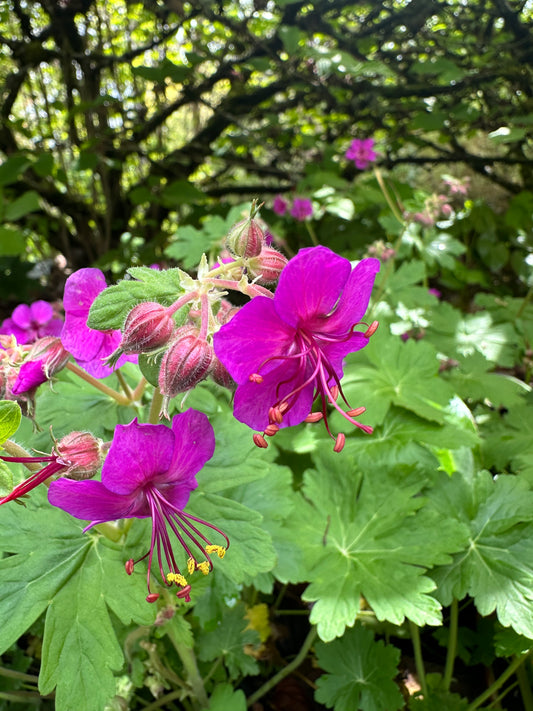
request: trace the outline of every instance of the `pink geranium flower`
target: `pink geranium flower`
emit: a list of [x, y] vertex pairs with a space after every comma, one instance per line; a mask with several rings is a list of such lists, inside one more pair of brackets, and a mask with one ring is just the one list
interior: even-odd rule
[[312, 216], [313, 212], [313, 207], [311, 201], [307, 198], [294, 198], [293, 204], [290, 213], [292, 217], [299, 221], [304, 221], [308, 217]]
[[[122, 336], [120, 330], [101, 331], [89, 328], [87, 324], [90, 309], [95, 299], [107, 286], [104, 275], [98, 268], [83, 268], [73, 273], [66, 281], [63, 301], [65, 312], [65, 321], [61, 334], [61, 340], [65, 349], [70, 352], [80, 366], [91, 375], [97, 378], [105, 377], [113, 373], [113, 367], [106, 365], [103, 361], [114, 352], [120, 345]], [[119, 367], [126, 361], [137, 361], [137, 356], [130, 356], [121, 355], [114, 367]]]
[[32, 343], [39, 338], [46, 336], [58, 336], [63, 326], [63, 320], [57, 317], [51, 304], [42, 300], [38, 300], [29, 305], [23, 304], [18, 305], [12, 313], [11, 317], [4, 320], [0, 329], [0, 333], [8, 335], [14, 335], [18, 343], [22, 345]]
[[275, 214], [282, 217], [286, 213], [288, 208], [288, 204], [286, 200], [280, 195], [276, 195], [275, 199], [274, 197], [272, 208]]
[[[363, 333], [354, 330], [366, 311], [376, 274], [380, 267], [379, 260], [372, 258], [363, 259], [352, 271], [351, 263], [324, 246], [301, 249], [283, 270], [273, 299], [257, 295], [214, 335], [215, 352], [237, 384], [234, 405], [235, 417], [254, 429], [263, 430], [266, 435], [275, 433], [276, 428], [298, 424], [310, 416], [313, 400], [320, 398], [321, 410], [328, 432], [336, 441], [337, 452], [342, 448], [344, 435], [334, 438], [328, 425], [326, 408], [329, 403], [351, 423], [367, 432], [373, 429], [357, 422], [354, 417], [363, 412], [364, 408], [345, 412], [337, 403], [338, 394], [342, 394], [341, 381], [345, 356], [364, 347], [378, 324], [373, 324]], [[266, 446], [264, 438], [255, 436], [256, 445]], [[312, 413], [311, 420], [320, 419], [320, 413]]]
[[377, 156], [376, 152], [373, 150], [374, 142], [374, 138], [370, 138], [366, 139], [353, 139], [344, 156], [349, 160], [353, 160], [357, 169], [362, 170], [366, 169], [368, 165], [376, 160]]
[[[148, 556], [148, 602], [154, 602], [159, 594], [151, 592], [150, 581], [152, 563], [156, 560], [163, 582], [168, 585], [176, 584], [180, 589], [176, 595], [188, 601], [190, 588], [176, 561], [169, 530], [174, 534], [187, 555], [187, 570], [190, 575], [196, 568], [206, 575], [212, 569], [211, 554], [215, 553], [220, 557], [224, 556], [229, 540], [218, 528], [183, 511], [192, 490], [197, 487], [196, 475], [213, 455], [215, 444], [214, 432], [205, 414], [193, 410], [174, 416], [171, 429], [163, 425], [139, 424], [135, 418], [129, 425], [117, 425], [110, 450], [102, 467], [102, 481], [75, 481], [60, 479], [50, 485], [49, 502], [77, 518], [93, 521], [85, 530], [98, 523], [123, 518], [152, 518], [152, 536], [149, 550], [138, 562]], [[216, 531], [223, 537], [225, 546], [214, 545], [198, 528], [198, 524]], [[126, 572], [132, 574], [135, 562], [130, 559], [126, 564]]]

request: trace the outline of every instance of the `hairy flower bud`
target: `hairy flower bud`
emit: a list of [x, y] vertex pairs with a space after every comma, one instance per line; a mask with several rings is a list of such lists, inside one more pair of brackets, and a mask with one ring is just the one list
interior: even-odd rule
[[282, 271], [288, 262], [287, 258], [279, 252], [271, 247], [264, 246], [259, 255], [252, 259], [251, 258], [247, 264], [248, 271], [253, 278], [257, 278], [257, 281], [262, 284], [272, 284], [277, 282]]
[[79, 480], [88, 479], [94, 477], [98, 471], [103, 461], [103, 442], [88, 432], [80, 432], [76, 431], [68, 434], [56, 443], [54, 448], [54, 452], [57, 456], [57, 462], [68, 468], [64, 475], [69, 478]]
[[144, 302], [136, 305], [129, 313], [124, 324], [122, 339], [120, 346], [122, 352], [129, 354], [139, 354], [153, 351], [167, 344], [174, 332], [175, 324], [167, 308], [156, 302]]
[[230, 375], [226, 368], [214, 354], [209, 374], [211, 378], [216, 384], [226, 388], [232, 390], [236, 387], [236, 383]]
[[36, 341], [29, 351], [27, 361], [40, 361], [45, 374], [48, 380], [65, 367], [70, 357], [70, 353], [63, 347], [60, 337], [46, 336]]
[[190, 324], [177, 329], [173, 340], [163, 357], [159, 374], [159, 387], [163, 397], [162, 414], [168, 418], [168, 401], [181, 392], [185, 392], [193, 388], [208, 375], [214, 355], [213, 347], [204, 339], [200, 338], [198, 329]]
[[235, 224], [230, 230], [226, 238], [226, 243], [227, 247], [231, 253], [238, 257], [251, 258], [259, 255], [264, 243], [264, 232], [254, 218], [250, 217]]

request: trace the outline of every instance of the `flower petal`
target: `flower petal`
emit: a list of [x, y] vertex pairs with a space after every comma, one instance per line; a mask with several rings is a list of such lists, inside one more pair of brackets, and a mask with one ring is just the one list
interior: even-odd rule
[[15, 326], [23, 330], [31, 328], [31, 311], [29, 306], [25, 304], [20, 304], [13, 310], [11, 318]]
[[116, 425], [112, 444], [102, 469], [102, 482], [108, 490], [116, 494], [131, 495], [138, 489], [149, 483], [161, 481], [165, 477], [173, 458], [175, 439], [173, 432], [164, 425], [138, 424], [136, 417], [129, 425]]
[[[268, 414], [270, 408], [301, 385], [306, 380], [303, 374], [299, 369], [299, 361], [285, 362], [263, 376], [263, 381], [259, 383], [247, 381], [238, 386], [235, 394], [234, 407], [234, 416], [240, 421], [257, 430], [264, 430], [269, 424]], [[281, 427], [296, 425], [303, 421], [310, 412], [313, 400], [315, 379], [300, 391], [292, 407], [284, 416]]]
[[76, 359], [87, 360], [91, 360], [99, 356], [102, 349], [106, 333], [92, 329], [90, 329], [86, 326], [87, 314], [80, 315], [67, 313], [60, 337], [64, 348], [70, 352]]
[[49, 503], [65, 511], [76, 518], [89, 521], [107, 521], [147, 514], [139, 510], [134, 496], [125, 496], [109, 491], [102, 482], [90, 480], [78, 481], [60, 478], [50, 484], [48, 495]]
[[348, 339], [341, 341], [327, 343], [321, 345], [321, 349], [325, 357], [335, 372], [339, 380], [343, 375], [343, 362], [346, 356], [350, 353], [355, 352], [365, 347], [369, 341], [362, 332], [354, 332]]
[[183, 483], [189, 492], [197, 486], [195, 476], [213, 455], [215, 448], [215, 438], [212, 426], [204, 413], [190, 409], [173, 417], [172, 424], [172, 431], [175, 437], [173, 457], [165, 476], [165, 482], [178, 482]]
[[66, 281], [64, 290], [63, 303], [65, 311], [80, 315], [84, 315], [86, 319], [91, 306], [96, 297], [107, 287], [104, 274], [98, 269], [94, 268], [83, 268], [70, 275]]
[[267, 297], [257, 296], [239, 310], [232, 319], [217, 332], [214, 337], [215, 353], [237, 383], [247, 382], [250, 375], [260, 370], [262, 365], [271, 358], [285, 354], [294, 340], [294, 330], [281, 319], [275, 309], [273, 300]]
[[352, 326], [360, 322], [367, 310], [376, 275], [380, 269], [380, 263], [378, 259], [372, 258], [367, 258], [360, 261], [352, 271], [342, 291], [339, 303], [333, 314], [326, 319], [321, 329], [322, 332], [332, 334], [346, 334]]
[[274, 306], [281, 319], [293, 327], [306, 327], [315, 331], [315, 325], [332, 311], [350, 274], [351, 266], [348, 260], [337, 255], [328, 248], [320, 246], [300, 250], [296, 256], [290, 260], [283, 270], [275, 293]]
[[32, 321], [39, 325], [43, 325], [52, 319], [53, 315], [53, 309], [52, 305], [47, 302], [42, 300], [38, 300], [30, 305], [31, 317]]

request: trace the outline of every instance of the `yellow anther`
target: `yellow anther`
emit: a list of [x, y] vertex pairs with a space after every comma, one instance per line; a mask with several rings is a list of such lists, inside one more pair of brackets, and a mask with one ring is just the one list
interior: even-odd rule
[[182, 575], [177, 573], [174, 577], [174, 582], [184, 588], [187, 584], [186, 578]]
[[206, 561], [202, 561], [204, 562], [199, 563], [197, 567], [205, 576], [209, 573], [210, 569], [209, 563]]
[[195, 561], [192, 557], [188, 559], [187, 564], [187, 568], [190, 575], [193, 573], [196, 567]]
[[168, 572], [166, 578], [168, 583], [172, 583], [174, 582], [175, 574], [170, 572]]
[[205, 549], [207, 554], [216, 553], [217, 555], [220, 559], [224, 558], [226, 551], [227, 550], [223, 547], [218, 545], [209, 544], [211, 545], [207, 545]]

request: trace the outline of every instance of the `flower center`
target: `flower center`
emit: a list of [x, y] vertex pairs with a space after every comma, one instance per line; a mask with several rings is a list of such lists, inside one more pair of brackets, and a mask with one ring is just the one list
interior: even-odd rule
[[[335, 451], [341, 451], [346, 437], [341, 433], [335, 436], [330, 429], [327, 412], [328, 402], [349, 422], [369, 434], [373, 431], [371, 427], [360, 423], [354, 418], [365, 411], [364, 407], [352, 409], [344, 394], [339, 377], [327, 355], [325, 346], [329, 343], [340, 343], [349, 339], [353, 334], [353, 327], [346, 335], [334, 337], [323, 333], [311, 332], [303, 328], [297, 330], [289, 353], [267, 359], [256, 372], [249, 375], [249, 380], [260, 385], [263, 381], [262, 371], [270, 363], [277, 361], [298, 362], [296, 375], [293, 367], [289, 367], [287, 378], [279, 381], [276, 387], [276, 399], [269, 407], [269, 425], [262, 434], [254, 435], [254, 441], [259, 448], [268, 446], [264, 437], [276, 434], [286, 415], [295, 405], [299, 397], [308, 386], [314, 385], [314, 401], [320, 398], [320, 411], [310, 413], [304, 420], [308, 422], [315, 422], [323, 419], [329, 436], [335, 440]], [[347, 409], [343, 409], [337, 402], [339, 393]], [[376, 326], [371, 326], [364, 335], [369, 337], [375, 330]], [[289, 383], [293, 387], [286, 393]]]
[[[196, 569], [206, 576], [213, 568], [211, 554], [215, 553], [222, 559], [230, 543], [228, 538], [218, 527], [182, 511], [167, 500], [157, 487], [150, 485], [144, 491], [152, 520], [152, 537], [149, 551], [136, 561], [128, 560], [126, 564], [126, 572], [131, 575], [135, 564], [148, 557], [147, 585], [148, 589], [147, 602], [155, 602], [160, 595], [151, 592], [150, 582], [152, 565], [155, 554], [161, 577], [167, 586], [177, 585], [180, 589], [176, 595], [189, 603], [191, 587], [176, 561], [172, 544], [169, 534], [169, 529], [176, 536], [187, 556], [187, 574], [192, 575]], [[200, 524], [215, 531], [224, 538], [225, 546], [214, 544], [200, 531], [196, 524]]]

